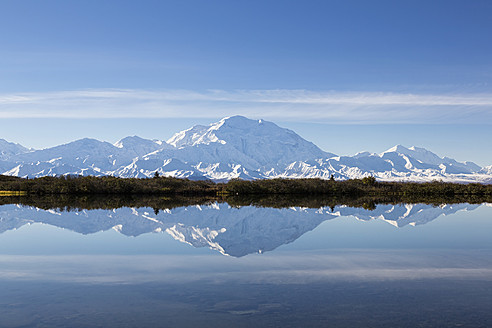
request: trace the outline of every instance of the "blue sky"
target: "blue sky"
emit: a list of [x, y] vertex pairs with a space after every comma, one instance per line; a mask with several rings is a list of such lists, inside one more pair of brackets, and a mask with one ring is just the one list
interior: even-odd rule
[[352, 154], [360, 150], [380, 152], [396, 144], [423, 146], [443, 156], [474, 161], [481, 165], [492, 165], [492, 18], [492, 1], [148, 1], [4, 1], [0, 2], [0, 137], [32, 147], [45, 147], [83, 137], [93, 137], [113, 142], [127, 135], [166, 139], [179, 130], [198, 123], [210, 123], [223, 117], [237, 114], [270, 120], [294, 130], [326, 150], [340, 154]]

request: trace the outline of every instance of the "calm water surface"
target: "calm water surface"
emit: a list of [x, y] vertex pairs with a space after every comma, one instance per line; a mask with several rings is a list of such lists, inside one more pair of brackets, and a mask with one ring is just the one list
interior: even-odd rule
[[150, 208], [128, 208], [63, 212], [16, 205], [0, 206], [0, 327], [358, 327], [492, 327], [492, 205], [449, 204], [436, 207], [422, 204], [379, 205], [373, 211], [343, 206], [314, 209], [294, 207], [281, 209], [251, 207], [232, 208], [224, 202], [203, 206], [189, 206], [156, 212]]

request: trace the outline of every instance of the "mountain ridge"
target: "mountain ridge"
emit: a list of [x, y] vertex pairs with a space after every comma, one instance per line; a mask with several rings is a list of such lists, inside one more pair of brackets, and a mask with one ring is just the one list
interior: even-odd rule
[[306, 140], [293, 131], [264, 120], [254, 120], [241, 116], [230, 116], [209, 125], [197, 125], [177, 133], [166, 141], [145, 139], [137, 136], [126, 137], [113, 144], [90, 138], [85, 138], [50, 148], [34, 150], [0, 139], [0, 174], [28, 177], [35, 177], [72, 174], [101, 176], [106, 175], [125, 177], [151, 177], [157, 172], [164, 176], [198, 179], [227, 180], [236, 178], [247, 179], [276, 178], [317, 178], [328, 179], [333, 176], [337, 179], [361, 178], [367, 176], [386, 181], [426, 181], [439, 180], [466, 183], [475, 182], [492, 183], [492, 166], [481, 167], [470, 161], [460, 162], [447, 157], [441, 157], [424, 148], [414, 146], [407, 148], [399, 144], [380, 153], [361, 152], [351, 156], [340, 156], [324, 151], [313, 143]]

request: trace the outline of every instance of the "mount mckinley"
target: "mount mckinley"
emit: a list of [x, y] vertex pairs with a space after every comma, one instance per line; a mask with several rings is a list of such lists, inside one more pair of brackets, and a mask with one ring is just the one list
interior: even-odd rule
[[320, 178], [327, 179], [334, 175], [335, 179], [361, 178], [367, 176], [375, 176], [378, 180], [393, 181], [427, 181], [438, 180], [467, 183], [472, 182], [492, 183], [492, 166], [481, 167], [472, 162], [460, 162], [446, 157], [442, 158], [424, 148], [412, 147], [408, 148], [398, 145], [379, 154], [364, 152], [351, 156], [339, 156], [325, 151], [291, 131], [264, 120], [253, 120], [239, 116], [225, 118], [208, 126], [198, 125], [178, 133], [167, 141], [143, 139], [137, 136], [127, 137], [113, 144], [88, 138], [55, 147], [39, 150], [31, 149], [0, 139], [0, 174], [24, 177], [34, 177], [64, 175], [109, 175], [123, 177], [151, 177], [158, 171], [160, 175], [194, 179], [228, 180], [234, 178], [249, 179], [272, 178]]

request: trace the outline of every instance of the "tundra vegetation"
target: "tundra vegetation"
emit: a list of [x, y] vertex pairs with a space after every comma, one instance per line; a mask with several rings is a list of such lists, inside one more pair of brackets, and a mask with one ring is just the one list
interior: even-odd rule
[[140, 207], [151, 207], [156, 210], [174, 207], [208, 203], [214, 201], [226, 201], [233, 206], [253, 205], [257, 206], [276, 207], [303, 206], [308, 207], [334, 206], [341, 204], [372, 209], [379, 203], [423, 203], [439, 205], [445, 203], [475, 203], [492, 202], [492, 185], [444, 183], [439, 181], [424, 183], [394, 182], [379, 182], [373, 177], [341, 181], [316, 179], [266, 179], [249, 181], [236, 179], [222, 183], [218, 183], [208, 180], [194, 180], [157, 176], [145, 179], [112, 177], [76, 176], [46, 177], [30, 179], [7, 176], [0, 176], [0, 197], [0, 204], [17, 203], [44, 208], [57, 208], [61, 210], [105, 208], [116, 208], [125, 206]]

